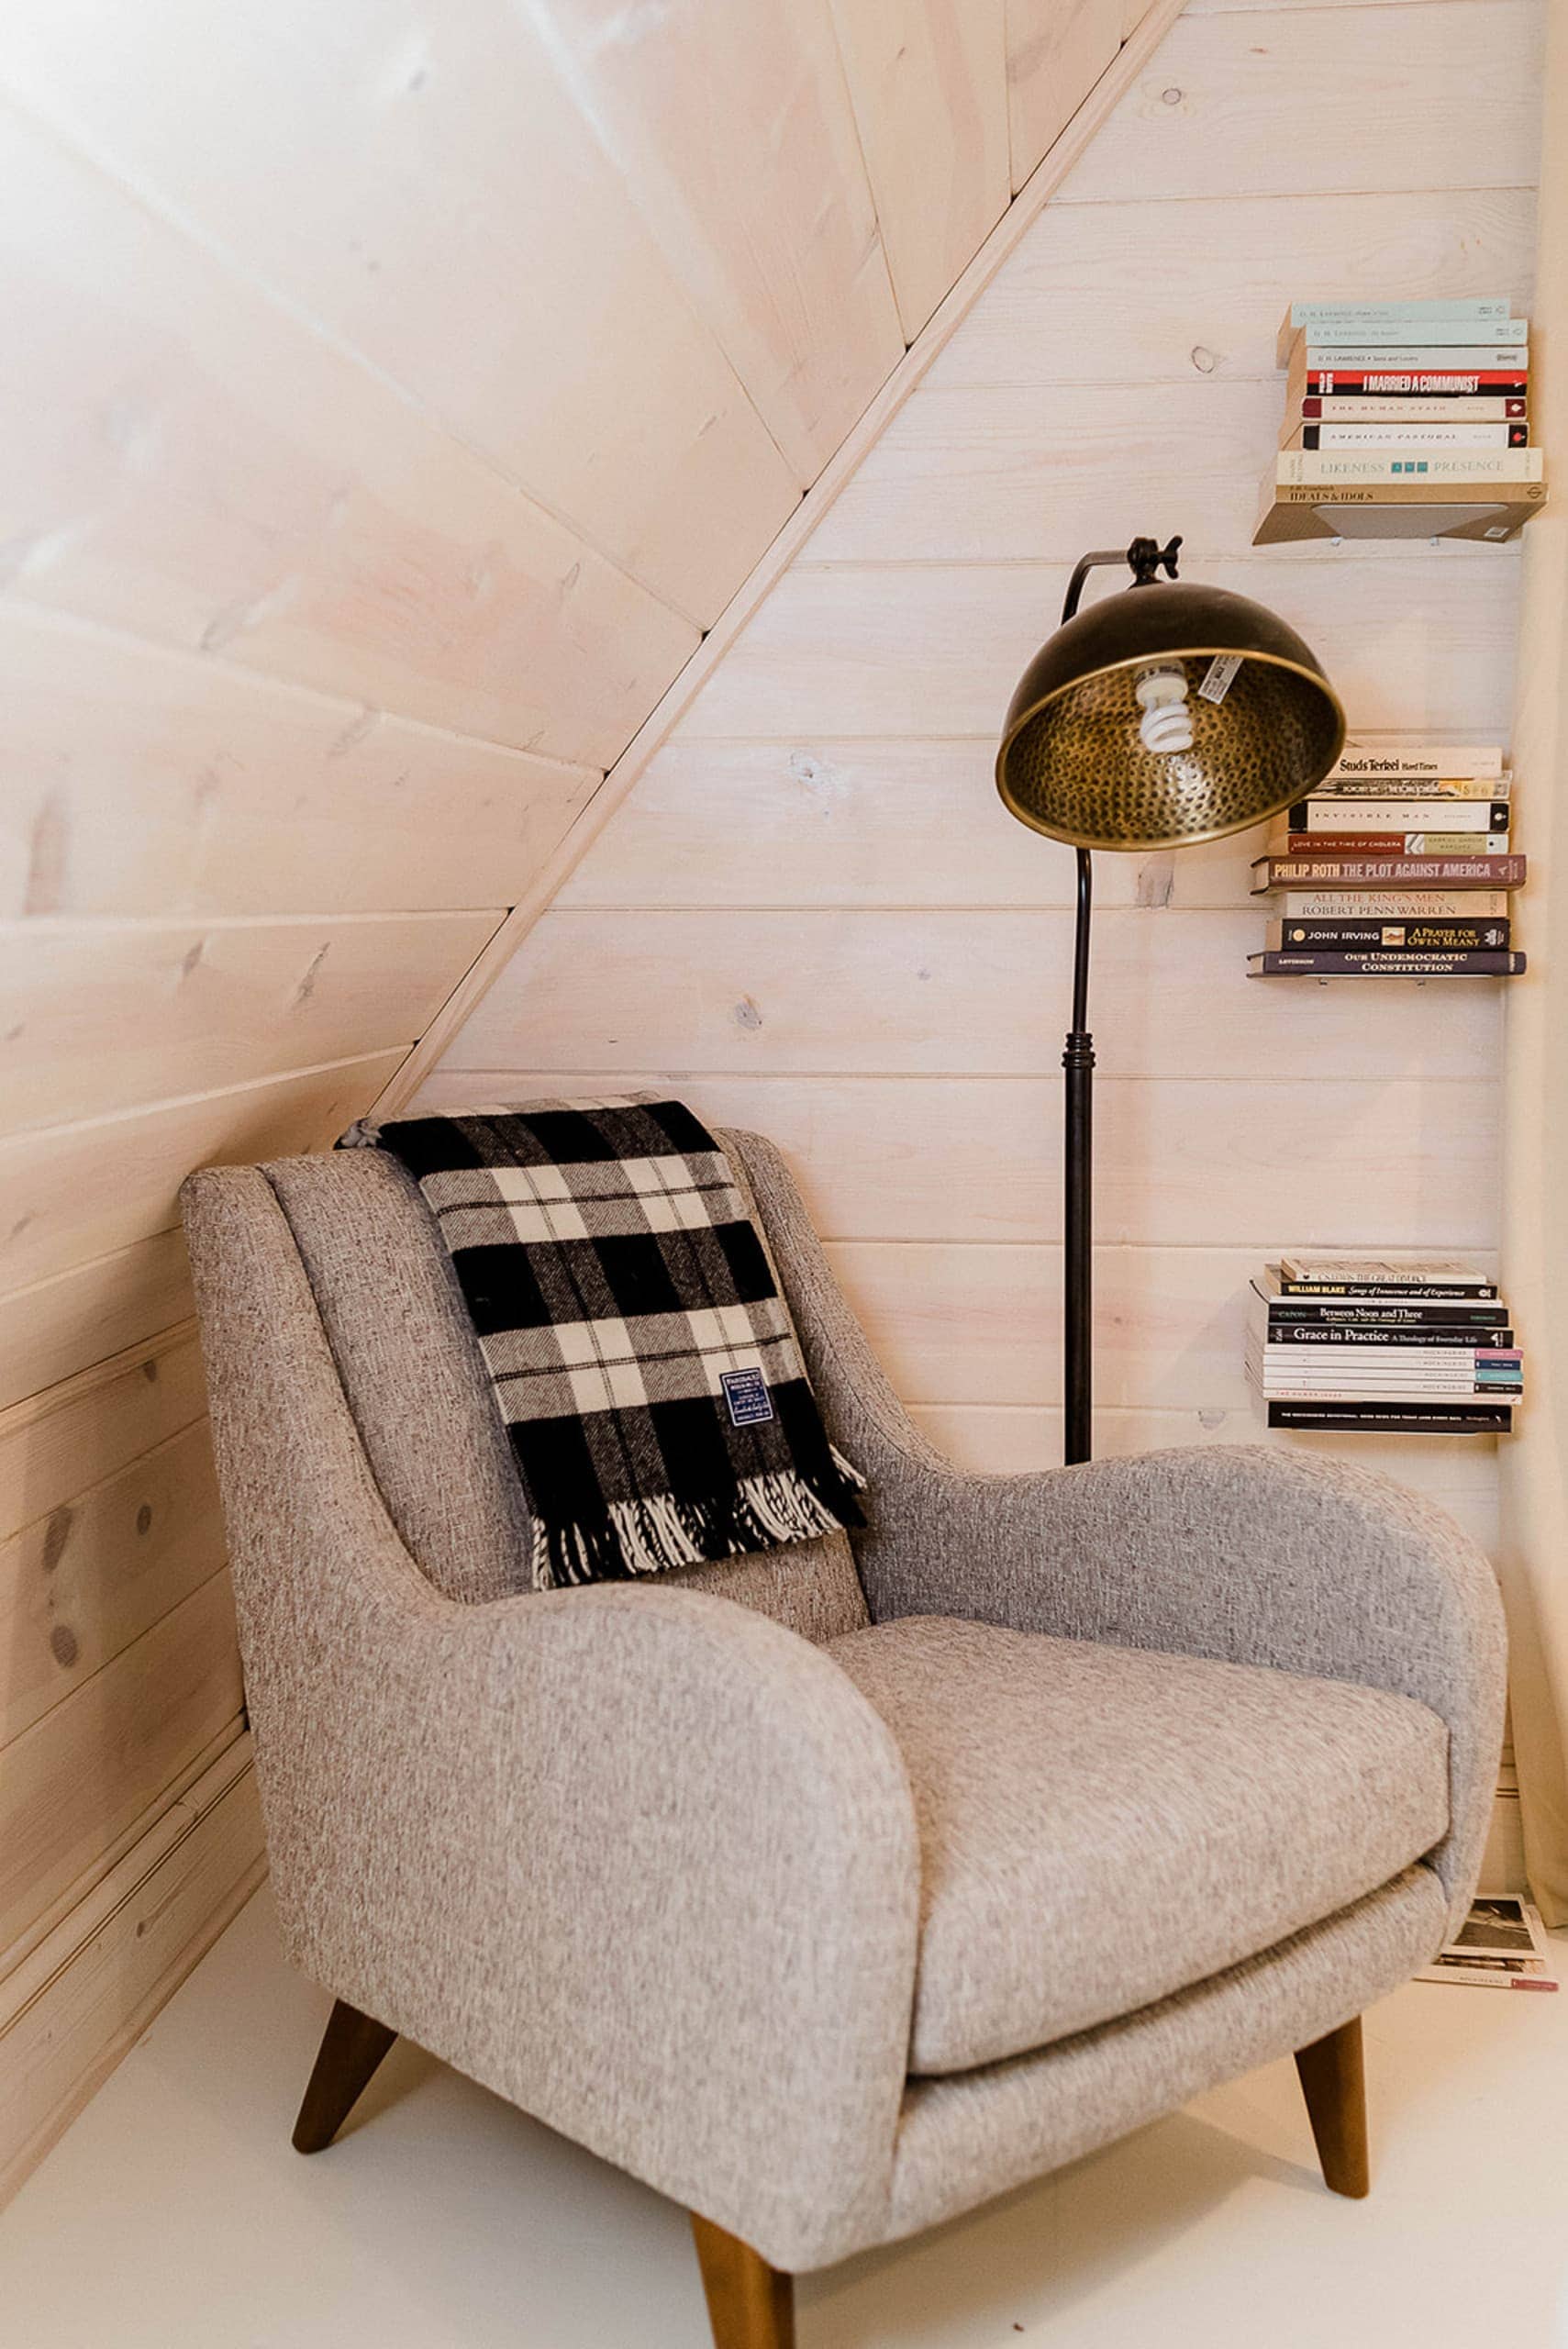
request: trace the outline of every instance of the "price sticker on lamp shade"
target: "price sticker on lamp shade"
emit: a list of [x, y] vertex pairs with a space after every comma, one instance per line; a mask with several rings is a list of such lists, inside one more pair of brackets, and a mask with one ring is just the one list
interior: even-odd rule
[[1225, 654], [1213, 657], [1197, 689], [1198, 696], [1215, 704], [1223, 702], [1242, 665], [1242, 655]]

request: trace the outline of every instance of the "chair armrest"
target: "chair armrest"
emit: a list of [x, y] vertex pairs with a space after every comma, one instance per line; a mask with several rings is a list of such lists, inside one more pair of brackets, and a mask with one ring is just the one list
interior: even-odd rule
[[[906, 2065], [917, 1945], [919, 1864], [911, 1789], [892, 1734], [829, 1657], [768, 1620], [700, 1591], [608, 1586], [465, 1608], [374, 1598], [356, 1570], [352, 1605], [332, 1630], [320, 1683], [292, 1720], [307, 1744], [318, 1798], [276, 1868], [305, 1967], [564, 2133], [751, 2242], [784, 2269], [819, 2266], [880, 2229]], [[254, 1710], [259, 1754], [300, 1742], [272, 1705]]]
[[830, 1657], [770, 1620], [703, 1591], [622, 1584], [463, 1605], [438, 1594], [409, 1557], [373, 1482], [292, 1235], [263, 1177], [250, 1168], [194, 1176], [184, 1192], [274, 1888], [289, 1955], [327, 1987], [598, 2153], [740, 2235], [782, 2268], [820, 2266], [881, 2232], [907, 2062], [920, 1866], [911, 1790], [892, 1733]]
[[913, 1458], [875, 1489], [873, 1535], [859, 1555], [873, 1616], [942, 1612], [1076, 1639], [1198, 1654], [1385, 1688], [1425, 1702], [1450, 1731], [1451, 1831], [1431, 1857], [1457, 1917], [1471, 1898], [1494, 1799], [1502, 1731], [1506, 1652], [1501, 1603], [1490, 1561], [1446, 1513], [1394, 1481], [1351, 1464], [1265, 1447], [1208, 1446], [1105, 1461], [1031, 1476], [970, 1476]]

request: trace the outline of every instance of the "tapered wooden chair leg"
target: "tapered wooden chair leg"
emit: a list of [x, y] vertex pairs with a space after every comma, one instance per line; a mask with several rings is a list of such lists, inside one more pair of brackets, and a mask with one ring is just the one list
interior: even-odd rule
[[303, 2154], [316, 2153], [328, 2147], [396, 2037], [396, 2032], [339, 1999], [329, 2018], [295, 2123], [291, 2143]]
[[716, 2349], [795, 2349], [793, 2277], [771, 2267], [753, 2249], [694, 2212], [692, 2222]]
[[1371, 2191], [1362, 2022], [1359, 2017], [1296, 2053], [1296, 2062], [1326, 2184], [1335, 2193], [1353, 2199], [1363, 2198]]

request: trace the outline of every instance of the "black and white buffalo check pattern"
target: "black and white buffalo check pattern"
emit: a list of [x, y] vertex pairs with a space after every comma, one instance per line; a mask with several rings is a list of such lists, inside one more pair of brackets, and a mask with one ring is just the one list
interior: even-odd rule
[[533, 1514], [533, 1581], [540, 1587], [644, 1575], [804, 1540], [862, 1520], [854, 1491], [862, 1480], [829, 1445], [764, 1249], [717, 1141], [681, 1102], [623, 1097], [594, 1103], [554, 1103], [393, 1121], [364, 1136], [397, 1157], [417, 1182], [450, 1252]]

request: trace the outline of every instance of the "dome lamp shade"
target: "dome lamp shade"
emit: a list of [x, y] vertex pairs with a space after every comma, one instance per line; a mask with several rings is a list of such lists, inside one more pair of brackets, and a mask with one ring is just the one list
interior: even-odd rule
[[1082, 611], [1054, 632], [1028, 665], [1008, 708], [996, 763], [997, 789], [1010, 812], [1028, 827], [1074, 847], [1125, 852], [1169, 848], [1215, 840], [1253, 826], [1309, 792], [1337, 761], [1346, 733], [1343, 710], [1318, 660], [1296, 632], [1262, 605], [1223, 588], [1149, 581]]

